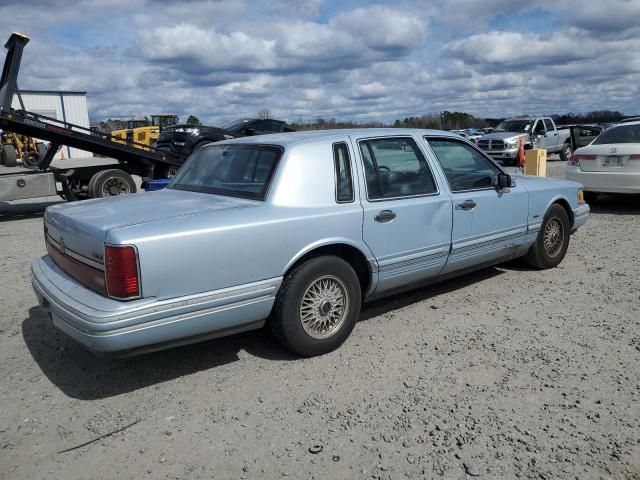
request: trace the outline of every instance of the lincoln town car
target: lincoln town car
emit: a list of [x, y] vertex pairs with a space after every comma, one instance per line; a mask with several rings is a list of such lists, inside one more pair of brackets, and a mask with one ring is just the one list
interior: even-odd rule
[[47, 254], [32, 263], [32, 282], [40, 306], [49, 312], [54, 326], [94, 353], [124, 356], [268, 326], [278, 341], [298, 355], [311, 356], [330, 352], [346, 341], [356, 324], [363, 302], [520, 257], [535, 270], [556, 267], [566, 254], [571, 234], [586, 222], [589, 211], [579, 182], [509, 174], [470, 141], [449, 132], [401, 129], [356, 129], [289, 133], [235, 139], [208, 145], [193, 153], [165, 190], [51, 206], [45, 211], [44, 226]]

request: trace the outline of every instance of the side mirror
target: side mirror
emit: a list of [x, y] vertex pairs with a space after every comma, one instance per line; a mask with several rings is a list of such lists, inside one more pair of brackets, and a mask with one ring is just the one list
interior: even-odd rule
[[510, 175], [504, 173], [500, 173], [498, 176], [498, 190], [501, 191], [507, 190], [511, 187], [512, 183], [512, 179]]

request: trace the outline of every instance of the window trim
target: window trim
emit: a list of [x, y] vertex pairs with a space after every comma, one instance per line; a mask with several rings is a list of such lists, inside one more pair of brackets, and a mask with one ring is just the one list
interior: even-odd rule
[[[355, 188], [351, 156], [349, 151], [349, 147], [346, 141], [339, 141], [332, 144], [333, 161], [334, 165], [335, 193], [335, 199], [336, 203], [340, 204], [344, 204], [351, 203], [355, 202]], [[346, 150], [347, 156], [347, 163], [349, 170], [349, 181], [351, 185], [351, 200], [340, 200], [338, 197], [338, 163], [335, 156], [336, 150], [337, 145], [344, 145]]]
[[459, 143], [463, 143], [471, 147], [497, 168], [501, 173], [509, 175], [512, 180], [513, 187], [515, 187], [515, 181], [512, 175], [507, 172], [492, 158], [486, 154], [474, 144], [465, 139], [442, 135], [442, 136], [433, 135], [429, 136], [425, 135], [423, 138], [429, 147], [430, 150], [438, 163], [449, 188], [449, 191], [453, 194], [473, 192], [495, 190], [497, 191], [496, 187], [488, 187], [463, 190], [453, 190], [440, 160], [428, 141], [431, 139], [441, 139], [452, 140]]
[[[388, 136], [377, 136], [361, 138], [357, 139], [358, 149], [358, 153], [361, 160], [363, 173], [365, 177], [364, 182], [365, 190], [367, 201], [371, 203], [415, 198], [436, 196], [440, 195], [440, 191], [439, 186], [427, 156], [420, 146], [418, 141], [412, 135], [392, 135]], [[370, 199], [366, 177], [366, 170], [362, 157], [360, 143], [372, 140], [377, 140], [379, 139], [411, 139], [414, 143], [418, 150], [422, 155], [435, 187], [437, 191], [430, 193], [391, 197], [382, 197], [374, 199]], [[382, 187], [380, 184], [380, 178], [377, 163], [374, 155], [370, 152], [376, 173], [379, 185], [382, 193]], [[367, 145], [369, 149], [371, 147]]]

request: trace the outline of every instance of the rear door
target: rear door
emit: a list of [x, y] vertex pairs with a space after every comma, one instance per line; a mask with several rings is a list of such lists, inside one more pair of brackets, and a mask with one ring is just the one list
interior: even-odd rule
[[453, 202], [453, 220], [451, 253], [443, 273], [464, 269], [481, 263], [499, 260], [520, 247], [523, 243], [527, 226], [528, 208], [528, 194], [524, 187], [518, 185], [512, 186], [509, 192], [498, 192], [497, 187], [497, 176], [503, 171], [476, 148], [466, 142], [454, 138], [444, 137], [425, 137], [448, 182]]
[[375, 256], [378, 267], [378, 291], [388, 290], [439, 274], [445, 265], [450, 247], [452, 221], [451, 214], [451, 199], [439, 189], [428, 161], [414, 138], [410, 136], [359, 138], [356, 142], [363, 172], [365, 189], [361, 189], [361, 202], [364, 210], [363, 239]]

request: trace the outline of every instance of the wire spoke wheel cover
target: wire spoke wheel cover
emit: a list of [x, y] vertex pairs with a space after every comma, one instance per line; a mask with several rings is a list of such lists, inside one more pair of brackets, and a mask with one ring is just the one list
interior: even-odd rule
[[551, 218], [545, 227], [544, 232], [543, 241], [545, 253], [550, 257], [556, 257], [562, 249], [564, 238], [564, 228], [562, 222], [557, 218]]
[[307, 286], [302, 297], [299, 310], [299, 317], [305, 332], [314, 339], [324, 339], [332, 336], [338, 332], [345, 322], [349, 309], [349, 297], [346, 285], [340, 278], [332, 275], [325, 275], [315, 279]]
[[111, 177], [105, 181], [102, 187], [102, 197], [121, 195], [130, 193], [130, 188], [128, 183], [125, 179], [118, 177]]

